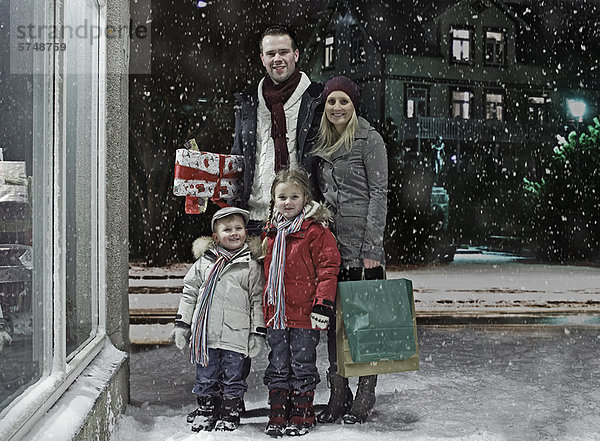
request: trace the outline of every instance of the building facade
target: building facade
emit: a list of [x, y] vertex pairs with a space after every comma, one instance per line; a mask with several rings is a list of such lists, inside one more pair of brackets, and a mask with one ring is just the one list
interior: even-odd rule
[[125, 409], [129, 398], [128, 275], [128, 136], [129, 2], [125, 0], [64, 1], [46, 0], [0, 1], [0, 32], [4, 43], [0, 53], [0, 440], [59, 440], [107, 440], [119, 414]]
[[[542, 177], [558, 135], [566, 136], [571, 130], [582, 127], [599, 113], [600, 81], [596, 64], [589, 55], [598, 48], [598, 37], [595, 33], [600, 15], [598, 5], [592, 2], [584, 5], [558, 0], [542, 6], [534, 1], [466, 0], [438, 0], [424, 5], [402, 2], [380, 2], [369, 4], [344, 0], [331, 2], [309, 45], [306, 62], [312, 79], [324, 81], [335, 75], [344, 74], [354, 79], [362, 88], [361, 113], [376, 126], [392, 132], [402, 151], [396, 154], [430, 158], [434, 141], [442, 136], [446, 155], [446, 181], [456, 213], [468, 219], [481, 215], [482, 230], [489, 230], [484, 224], [493, 222], [491, 211], [515, 212], [518, 189], [524, 177]], [[478, 195], [470, 193], [494, 178], [506, 183], [506, 190]], [[474, 190], [455, 184], [466, 176], [472, 177]], [[506, 201], [486, 209], [481, 199]], [[505, 224], [516, 220], [504, 219]]]

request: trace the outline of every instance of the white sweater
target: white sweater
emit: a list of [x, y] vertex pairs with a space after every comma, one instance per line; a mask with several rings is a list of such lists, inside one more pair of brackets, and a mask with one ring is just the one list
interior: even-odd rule
[[[250, 218], [254, 220], [267, 220], [270, 203], [270, 190], [275, 176], [274, 165], [275, 153], [274, 142], [271, 136], [271, 113], [267, 107], [262, 92], [264, 78], [258, 86], [257, 135], [256, 158], [256, 167], [249, 202]], [[307, 75], [301, 71], [301, 80], [295, 91], [284, 105], [287, 132], [286, 136], [291, 170], [298, 167], [296, 134], [298, 117], [302, 96], [311, 83]]]

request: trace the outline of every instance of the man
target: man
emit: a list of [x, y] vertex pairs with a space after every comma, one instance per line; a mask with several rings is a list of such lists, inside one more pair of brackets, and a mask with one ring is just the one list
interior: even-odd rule
[[250, 235], [258, 235], [263, 221], [268, 218], [270, 205], [270, 188], [276, 173], [282, 169], [303, 167], [310, 171], [308, 154], [316, 138], [323, 109], [318, 100], [323, 88], [322, 84], [311, 82], [307, 75], [298, 69], [299, 50], [297, 46], [294, 32], [284, 26], [278, 25], [267, 28], [260, 37], [260, 57], [267, 74], [259, 83], [257, 88], [236, 94], [235, 135], [232, 154], [243, 155], [245, 164], [243, 193], [240, 206], [249, 210], [251, 219], [248, 226]]

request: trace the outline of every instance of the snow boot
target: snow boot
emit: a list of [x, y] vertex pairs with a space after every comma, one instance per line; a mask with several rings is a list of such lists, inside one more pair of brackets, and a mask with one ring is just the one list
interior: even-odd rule
[[322, 423], [333, 423], [349, 412], [351, 408], [353, 400], [352, 392], [348, 385], [348, 379], [341, 376], [335, 372], [330, 370], [327, 375], [327, 379], [330, 387], [330, 397], [326, 408], [320, 413], [316, 417], [317, 422]]
[[375, 403], [375, 389], [377, 381], [377, 375], [371, 375], [369, 376], [363, 376], [359, 377], [357, 392], [352, 406], [349, 412], [343, 416], [343, 422], [346, 424], [364, 423], [372, 411]]
[[269, 406], [270, 404], [269, 420], [265, 430], [266, 434], [273, 437], [280, 437], [284, 435], [289, 416], [291, 405], [289, 398], [289, 391], [284, 389], [274, 389], [269, 391]]
[[187, 422], [192, 424], [191, 430], [194, 432], [206, 431], [210, 431], [214, 429], [218, 416], [218, 406], [220, 401], [218, 396], [199, 396], [197, 398], [198, 408], [192, 412], [187, 417]]
[[290, 419], [284, 433], [288, 436], [299, 436], [307, 434], [315, 424], [315, 416], [313, 404], [314, 390], [312, 390], [302, 393], [295, 389], [292, 393], [291, 399], [292, 407], [290, 413]]
[[243, 397], [229, 396], [226, 395], [222, 397], [219, 413], [219, 418], [215, 425], [215, 430], [220, 431], [232, 431], [238, 428], [240, 421], [240, 414], [243, 408]]

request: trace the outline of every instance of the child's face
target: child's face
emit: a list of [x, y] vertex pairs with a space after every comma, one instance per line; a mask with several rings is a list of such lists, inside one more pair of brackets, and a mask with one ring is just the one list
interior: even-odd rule
[[301, 188], [293, 182], [284, 182], [277, 185], [275, 189], [275, 209], [287, 219], [291, 219], [298, 215], [302, 210], [306, 202], [306, 196]]
[[246, 239], [247, 232], [243, 218], [238, 215], [233, 216], [233, 217], [220, 220], [217, 220], [215, 224], [215, 230], [213, 233], [213, 240], [227, 250], [234, 250], [242, 247]]

